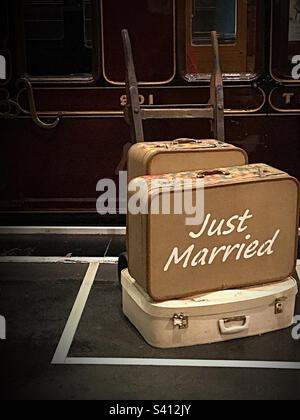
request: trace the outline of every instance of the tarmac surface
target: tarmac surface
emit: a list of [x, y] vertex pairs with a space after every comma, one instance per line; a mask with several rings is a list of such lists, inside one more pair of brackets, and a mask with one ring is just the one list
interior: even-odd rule
[[[51, 362], [90, 264], [77, 262], [51, 263], [7, 263], [0, 259], [0, 315], [5, 316], [7, 324], [7, 339], [0, 341], [1, 399], [122, 399], [184, 400], [189, 399], [300, 399], [300, 370], [279, 370], [275, 369], [180, 367], [176, 365], [176, 360], [186, 359], [195, 360], [220, 360], [300, 362], [300, 342], [292, 339], [292, 328], [258, 337], [211, 345], [171, 350], [160, 350], [150, 347], [121, 313], [121, 296], [116, 264], [100, 264], [92, 287], [70, 347], [68, 357], [78, 361], [83, 360], [79, 365], [55, 365]], [[92, 358], [106, 358], [167, 359], [174, 360], [174, 366], [147, 366], [91, 365], [87, 362]], [[111, 238], [105, 238], [94, 253], [97, 257], [112, 256], [122, 250], [124, 237], [111, 248]], [[28, 239], [16, 244], [5, 242], [5, 238], [1, 238], [2, 258], [8, 255], [10, 250], [26, 248]], [[76, 254], [74, 250], [60, 242], [56, 236], [53, 249], [61, 255]], [[42, 240], [36, 243], [35, 254], [43, 254]], [[298, 295], [296, 313], [300, 315], [300, 299]], [[6, 243], [7, 254], [2, 248]]]
[[58, 257], [56, 256], [96, 257], [113, 256], [117, 257], [126, 250], [126, 240], [125, 236], [119, 235], [50, 235], [43, 234], [31, 235], [2, 235], [0, 237], [0, 257], [15, 256], [50, 256]]

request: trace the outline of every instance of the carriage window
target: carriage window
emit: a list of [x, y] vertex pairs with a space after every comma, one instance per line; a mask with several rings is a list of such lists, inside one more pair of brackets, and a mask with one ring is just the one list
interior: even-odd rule
[[125, 74], [124, 57], [121, 34], [121, 30], [125, 28], [128, 29], [131, 39], [137, 76], [140, 83], [147, 84], [162, 84], [169, 83], [174, 77], [176, 72], [175, 53], [175, 0], [127, 0], [122, 2], [119, 0], [106, 0], [101, 2], [102, 8], [103, 75], [108, 82], [115, 85], [122, 85], [125, 81]]
[[275, 78], [282, 80], [292, 80], [292, 70], [294, 65], [292, 62], [293, 57], [300, 54], [300, 0], [292, 0], [280, 1], [278, 0], [273, 2], [273, 8], [272, 25], [273, 29], [272, 40], [272, 72]]
[[262, 48], [264, 27], [263, 22], [265, 5], [261, 1], [255, 0], [186, 0], [179, 17], [179, 38], [184, 40], [182, 48], [186, 53], [180, 57], [183, 61], [181, 66], [184, 78], [189, 81], [197, 81], [209, 78], [212, 67], [210, 32], [217, 31], [219, 40], [222, 71], [227, 79], [241, 79], [246, 80], [253, 79], [262, 69], [264, 52]]
[[27, 72], [32, 76], [62, 76], [91, 75], [92, 71], [93, 55], [92, 18], [92, 14], [91, 10], [92, 0], [54, 0], [50, 1], [42, 0], [24, 0], [24, 23]]
[[222, 44], [233, 44], [236, 40], [236, 14], [237, 4], [236, 0], [193, 0], [192, 33], [192, 41], [193, 45], [210, 44], [210, 32], [213, 30], [217, 30], [219, 38], [219, 42]]

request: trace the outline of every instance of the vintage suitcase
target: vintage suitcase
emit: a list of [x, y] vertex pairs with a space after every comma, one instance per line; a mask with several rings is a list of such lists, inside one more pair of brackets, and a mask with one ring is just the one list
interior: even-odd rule
[[155, 303], [132, 278], [127, 270], [123, 270], [122, 275], [123, 305], [123, 312], [150, 345], [160, 348], [168, 348], [183, 347], [225, 341], [258, 335], [290, 327], [293, 323], [293, 319], [295, 308], [295, 300], [298, 290], [297, 283], [293, 278], [263, 286], [245, 289], [221, 291], [198, 296], [184, 300], [177, 300]]
[[128, 155], [128, 180], [130, 181], [137, 177], [147, 175], [159, 175], [169, 173], [173, 173], [203, 169], [209, 169], [218, 167], [241, 166], [248, 163], [248, 157], [245, 151], [232, 145], [215, 140], [178, 139], [173, 141], [159, 142], [150, 142], [137, 143], [130, 148]]
[[[136, 178], [133, 182], [137, 190], [141, 189], [139, 196], [141, 208], [147, 208], [135, 214], [130, 208], [128, 214], [129, 227], [128, 240], [129, 272], [156, 302], [190, 296], [201, 293], [225, 289], [245, 287], [274, 282], [288, 278], [293, 273], [296, 263], [299, 202], [299, 182], [282, 171], [263, 164], [189, 173], [173, 174], [155, 177], [151, 176]], [[201, 179], [204, 183], [204, 217], [197, 226], [187, 225], [187, 214], [176, 214], [174, 202], [175, 192], [179, 190], [183, 181], [189, 181], [185, 191], [190, 190], [193, 201], [200, 200], [197, 196], [201, 189], [194, 184]], [[153, 214], [150, 210], [153, 202], [165, 202], [167, 198], [170, 203], [170, 214]], [[134, 200], [135, 192], [129, 192], [129, 206]]]

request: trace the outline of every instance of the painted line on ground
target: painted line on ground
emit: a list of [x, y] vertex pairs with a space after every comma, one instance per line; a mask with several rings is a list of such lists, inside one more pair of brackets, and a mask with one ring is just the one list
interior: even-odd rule
[[46, 234], [59, 235], [86, 235], [121, 236], [126, 235], [126, 227], [105, 227], [89, 226], [85, 227], [69, 226], [71, 227], [65, 226], [8, 226], [0, 227], [0, 235], [42, 235]]
[[70, 315], [58, 345], [51, 364], [64, 364], [68, 355], [70, 349], [75, 335], [87, 301], [98, 270], [100, 265], [99, 263], [91, 263], [87, 271], [76, 299]]
[[[119, 259], [118, 257], [51, 257], [17, 256], [0, 256], [0, 264], [3, 263], [57, 263], [77, 263], [88, 264], [92, 263], [107, 264], [117, 264]], [[297, 260], [297, 271], [300, 277], [300, 260]]]
[[19, 256], [21, 257], [0, 257], [0, 263], [11, 263], [16, 264], [14, 263], [45, 264], [49, 264], [47, 263], [54, 264], [56, 263], [73, 264], [77, 263], [86, 264], [96, 263], [101, 264], [117, 264], [118, 260], [118, 257], [33, 257], [27, 256], [29, 257], [25, 257]]
[[161, 367], [187, 367], [210, 368], [253, 369], [276, 370], [300, 370], [300, 362], [261, 361], [216, 360], [162, 359], [132, 358], [97, 358], [67, 357], [71, 347], [80, 321], [97, 274], [100, 263], [91, 263], [85, 277], [62, 335], [51, 364], [56, 365], [66, 365], [113, 366], [138, 366]]
[[190, 367], [213, 368], [225, 368], [256, 369], [290, 370], [300, 370], [300, 362], [283, 362], [261, 361], [216, 360], [210, 360], [166, 359], [154, 359], [132, 358], [65, 358], [65, 364], [72, 365], [123, 366], [130, 366], [175, 367]]

